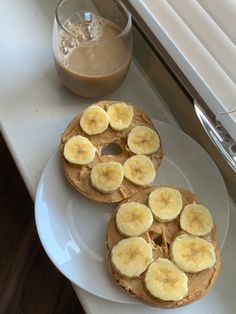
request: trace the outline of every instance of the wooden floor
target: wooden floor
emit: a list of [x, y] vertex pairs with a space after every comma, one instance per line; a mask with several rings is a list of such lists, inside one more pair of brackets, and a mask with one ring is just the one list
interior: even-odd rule
[[53, 265], [44, 251], [37, 235], [34, 219], [33, 208], [33, 203], [29, 196], [21, 178], [19, 174], [0, 134], [0, 314], [7, 313], [14, 314], [21, 313], [34, 314], [41, 313], [45, 314], [52, 313], [84, 313], [69, 281], [65, 279]]

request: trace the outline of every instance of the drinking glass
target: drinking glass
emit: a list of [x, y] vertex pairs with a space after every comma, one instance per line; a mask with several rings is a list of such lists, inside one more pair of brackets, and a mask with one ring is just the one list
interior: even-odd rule
[[70, 90], [79, 95], [85, 97], [101, 97], [110, 93], [120, 85], [126, 76], [129, 68], [132, 52], [132, 47], [131, 16], [126, 7], [118, 0], [61, 0], [56, 9], [53, 30], [53, 52], [56, 69], [62, 81]]

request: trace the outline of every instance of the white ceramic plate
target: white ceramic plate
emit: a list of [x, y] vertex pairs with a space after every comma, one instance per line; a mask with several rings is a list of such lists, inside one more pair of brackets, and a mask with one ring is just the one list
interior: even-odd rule
[[[37, 192], [35, 206], [36, 223], [40, 239], [49, 257], [59, 270], [70, 280], [75, 284], [89, 292], [104, 299], [124, 303], [139, 303], [134, 299], [128, 296], [113, 282], [106, 268], [104, 257], [104, 246], [106, 227], [106, 223], [116, 205], [101, 204], [90, 200], [83, 196], [68, 184], [63, 173], [59, 158], [59, 153], [55, 153], [49, 161], [42, 175]], [[156, 127], [162, 139], [165, 156], [157, 174], [156, 183], [171, 184], [189, 189], [195, 193], [198, 197], [210, 210], [217, 228], [217, 235], [220, 248], [223, 246], [228, 228], [229, 216], [228, 194], [223, 180], [220, 173], [214, 163], [204, 150], [191, 138], [181, 131], [162, 122], [154, 121]]]

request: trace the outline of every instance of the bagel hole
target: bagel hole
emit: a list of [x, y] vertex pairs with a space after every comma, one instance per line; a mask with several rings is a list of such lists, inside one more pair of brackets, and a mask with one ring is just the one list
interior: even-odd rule
[[161, 246], [162, 244], [162, 238], [160, 235], [155, 238], [153, 240], [156, 245]]
[[153, 240], [156, 245], [161, 246], [162, 244], [162, 235], [155, 232], [150, 232], [149, 234], [152, 240]]
[[116, 143], [111, 143], [104, 145], [102, 148], [101, 152], [101, 156], [106, 155], [118, 155], [122, 153], [123, 151], [120, 145]]

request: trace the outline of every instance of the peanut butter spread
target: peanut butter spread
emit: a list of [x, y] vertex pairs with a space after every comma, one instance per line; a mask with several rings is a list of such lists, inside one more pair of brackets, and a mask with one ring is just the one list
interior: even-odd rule
[[[140, 191], [142, 191], [143, 187], [138, 186], [124, 178], [122, 183], [118, 190], [117, 190], [112, 193], [107, 194], [100, 192], [93, 188], [90, 182], [90, 176], [91, 170], [95, 164], [110, 161], [116, 161], [122, 164], [130, 157], [134, 155], [129, 149], [127, 145], [127, 138], [129, 133], [133, 127], [141, 125], [149, 127], [156, 130], [150, 118], [142, 111], [132, 104], [126, 103], [129, 105], [133, 105], [134, 113], [133, 119], [130, 125], [127, 129], [120, 131], [115, 131], [109, 126], [102, 134], [88, 136], [82, 129], [79, 122], [83, 113], [79, 113], [70, 123], [62, 135], [60, 146], [60, 151], [63, 168], [67, 178], [74, 188], [89, 198], [101, 202], [120, 202]], [[88, 138], [97, 150], [95, 158], [89, 165], [76, 165], [69, 162], [63, 157], [64, 146], [68, 139], [76, 135], [80, 135]], [[123, 153], [116, 155], [103, 155], [101, 154], [103, 146], [110, 143], [115, 143], [119, 145]], [[160, 146], [157, 152], [147, 155], [152, 161], [156, 170], [160, 165], [163, 154], [161, 140], [160, 141]], [[96, 104], [106, 111], [111, 104], [115, 103], [115, 101], [101, 101]]]
[[[203, 237], [201, 237], [211, 242], [215, 248], [216, 261], [215, 265], [212, 267], [196, 273], [186, 273], [188, 280], [188, 293], [184, 298], [179, 301], [164, 301], [150, 295], [146, 289], [144, 283], [144, 273], [138, 278], [127, 278], [119, 274], [112, 265], [111, 260], [111, 250], [119, 241], [125, 238], [117, 230], [115, 219], [117, 210], [115, 211], [107, 225], [106, 255], [107, 263], [110, 272], [119, 286], [120, 286], [127, 292], [141, 300], [143, 302], [156, 307], [169, 308], [179, 307], [190, 303], [204, 296], [213, 285], [219, 275], [221, 261], [217, 245], [216, 234], [216, 227], [214, 226], [209, 234]], [[180, 214], [175, 220], [165, 223], [161, 223], [155, 220], [147, 232], [142, 235], [144, 239], [152, 244], [154, 260], [160, 257], [170, 259], [170, 246], [175, 237], [185, 232], [180, 228]], [[148, 206], [148, 197], [151, 192], [157, 188], [157, 186], [152, 186], [141, 190], [139, 192], [123, 202], [138, 202]], [[199, 203], [195, 195], [189, 191], [173, 187], [181, 192], [183, 203], [182, 210], [186, 204], [190, 204], [194, 202]]]

